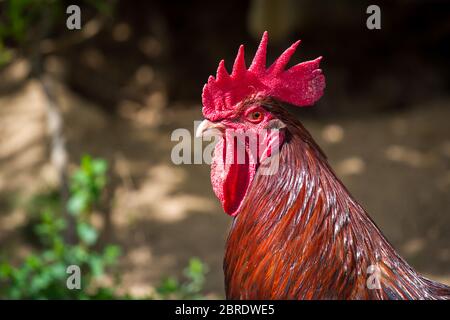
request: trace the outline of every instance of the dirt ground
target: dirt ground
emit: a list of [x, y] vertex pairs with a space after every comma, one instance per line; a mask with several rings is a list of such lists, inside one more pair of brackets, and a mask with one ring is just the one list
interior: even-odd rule
[[[156, 93], [149, 97], [146, 108], [136, 109], [131, 102], [122, 105], [118, 116], [113, 117], [105, 114], [98, 108], [61, 85], [58, 88], [58, 98], [64, 111], [67, 142], [72, 164], [76, 163], [82, 154], [87, 153], [108, 159], [112, 170], [108, 197], [112, 200], [107, 221], [111, 221], [108, 229], [101, 216], [97, 224], [106, 231], [106, 240], [118, 242], [124, 249], [120, 267], [123, 284], [122, 290], [138, 295], [147, 294], [164, 275], [180, 275], [189, 258], [196, 255], [209, 265], [205, 291], [217, 297], [223, 297], [222, 259], [227, 230], [231, 220], [222, 210], [211, 189], [208, 165], [172, 165], [170, 155], [174, 142], [170, 142], [170, 133], [177, 128], [186, 128], [193, 132], [193, 121], [202, 119], [200, 105], [186, 107], [168, 106], [164, 95]], [[412, 266], [431, 278], [450, 284], [450, 100], [442, 100], [423, 105], [418, 105], [404, 112], [320, 120], [307, 120], [303, 122], [327, 154], [331, 163], [349, 189], [368, 211], [387, 237]], [[0, 248], [18, 257], [26, 255], [31, 246], [24, 237], [23, 227], [26, 222], [26, 214], [19, 204], [33, 193], [51, 187], [55, 180], [55, 175], [49, 163], [45, 100], [39, 83], [30, 80], [20, 89], [0, 97]]]

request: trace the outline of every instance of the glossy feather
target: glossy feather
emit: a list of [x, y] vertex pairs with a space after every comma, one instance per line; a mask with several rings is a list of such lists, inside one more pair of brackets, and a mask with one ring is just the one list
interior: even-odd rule
[[[227, 242], [224, 264], [226, 292], [227, 299], [450, 299], [450, 288], [422, 277], [399, 256], [364, 210], [349, 193], [330, 167], [324, 154], [304, 127], [284, 110], [276, 101], [264, 106], [286, 124], [286, 140], [280, 151], [280, 165], [277, 174], [269, 176], [257, 172], [239, 213], [234, 219]], [[373, 264], [380, 272], [380, 289], [368, 289], [368, 269]]]

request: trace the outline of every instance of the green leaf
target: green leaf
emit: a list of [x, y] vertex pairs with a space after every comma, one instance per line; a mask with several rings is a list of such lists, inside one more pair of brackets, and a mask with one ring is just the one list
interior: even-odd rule
[[81, 170], [82, 170], [88, 174], [92, 173], [91, 172], [92, 157], [89, 155], [84, 155], [81, 160]]
[[51, 281], [51, 276], [47, 273], [49, 272], [44, 272], [39, 275], [32, 277], [30, 285], [30, 291], [35, 292], [39, 292], [39, 291], [44, 289], [45, 288], [49, 285]]
[[178, 291], [179, 289], [179, 284], [177, 279], [173, 277], [169, 277], [165, 279], [164, 279], [158, 288], [156, 289], [159, 294], [166, 295], [174, 293]]
[[81, 170], [77, 170], [72, 176], [71, 178], [72, 182], [72, 191], [75, 192], [82, 188], [87, 186], [88, 185], [89, 185], [90, 178], [88, 174], [85, 171]]
[[9, 278], [12, 273], [13, 269], [11, 265], [9, 263], [5, 262], [0, 264], [0, 279], [5, 278]]
[[39, 268], [42, 264], [41, 258], [39, 256], [35, 255], [32, 255], [27, 257], [25, 262], [31, 269], [35, 269]]
[[103, 255], [106, 264], [114, 264], [117, 260], [120, 255], [120, 249], [118, 246], [110, 245], [105, 248]]
[[88, 245], [90, 245], [94, 244], [97, 240], [98, 234], [95, 228], [90, 225], [86, 223], [80, 223], [77, 225], [77, 229], [78, 235], [82, 241]]
[[66, 269], [65, 264], [61, 263], [57, 263], [49, 267], [49, 273], [53, 278], [60, 279], [66, 279], [67, 274], [66, 273]]
[[100, 257], [94, 256], [90, 259], [89, 263], [94, 277], [99, 277], [104, 274], [103, 262]]
[[88, 208], [89, 204], [89, 194], [86, 192], [81, 192], [81, 191], [72, 195], [69, 200], [67, 206], [68, 211], [73, 215], [77, 215], [83, 212]]
[[204, 265], [200, 259], [196, 258], [191, 258], [189, 262], [189, 266], [188, 267], [189, 273], [194, 274], [203, 274], [204, 272]]
[[70, 261], [72, 265], [73, 264], [79, 264], [85, 262], [88, 258], [89, 254], [88, 253], [81, 245], [78, 245], [73, 247], [65, 253], [67, 254], [66, 260]]
[[104, 160], [100, 159], [96, 159], [92, 161], [92, 172], [96, 175], [104, 175], [106, 172], [108, 168], [107, 162]]

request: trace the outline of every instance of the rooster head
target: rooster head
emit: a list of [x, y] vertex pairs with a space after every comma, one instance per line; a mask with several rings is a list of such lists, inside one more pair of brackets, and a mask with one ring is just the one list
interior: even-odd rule
[[207, 132], [219, 133], [221, 140], [215, 147], [211, 168], [211, 180], [214, 191], [221, 202], [225, 212], [233, 217], [237, 214], [255, 175], [261, 163], [276, 152], [274, 147], [281, 147], [285, 137], [283, 132], [285, 125], [268, 107], [271, 101], [277, 101], [297, 106], [306, 106], [314, 104], [322, 95], [325, 85], [325, 79], [319, 67], [321, 57], [313, 60], [300, 63], [288, 69], [285, 68], [301, 41], [294, 42], [269, 68], [266, 68], [266, 58], [268, 35], [266, 31], [248, 70], [245, 64], [244, 48], [241, 44], [230, 75], [225, 68], [224, 60], [220, 61], [217, 71], [216, 77], [210, 76], [203, 89], [202, 99], [204, 120], [197, 129], [197, 136], [203, 135]]

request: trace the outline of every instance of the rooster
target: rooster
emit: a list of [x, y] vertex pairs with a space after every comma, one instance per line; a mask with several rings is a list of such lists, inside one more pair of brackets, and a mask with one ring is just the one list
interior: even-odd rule
[[[198, 137], [213, 132], [219, 135], [219, 141], [215, 147], [211, 167], [212, 186], [226, 213], [232, 216], [233, 220], [227, 241], [224, 264], [226, 299], [450, 299], [450, 287], [430, 280], [420, 275], [400, 257], [362, 207], [351, 195], [328, 164], [326, 156], [303, 125], [286, 111], [283, 105], [303, 106], [312, 105], [322, 96], [325, 86], [325, 78], [319, 67], [321, 58], [301, 63], [286, 70], [287, 64], [298, 46], [299, 40], [286, 50], [270, 67], [266, 69], [266, 55], [268, 36], [265, 32], [250, 67], [246, 68], [243, 45], [239, 49], [231, 74], [227, 72], [223, 59], [219, 64], [216, 77], [210, 76], [204, 87], [202, 96], [204, 120], [197, 129]], [[233, 134], [237, 131], [257, 133], [257, 153], [251, 150], [251, 139], [246, 138], [239, 143]], [[244, 149], [244, 156], [239, 160], [239, 145]], [[266, 171], [275, 160], [275, 170]]]

